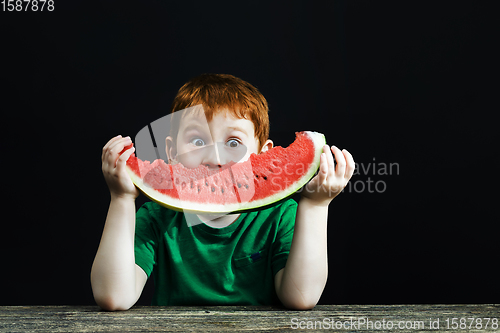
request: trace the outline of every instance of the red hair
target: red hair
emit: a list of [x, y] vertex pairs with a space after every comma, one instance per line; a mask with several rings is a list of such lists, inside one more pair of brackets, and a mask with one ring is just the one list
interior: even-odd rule
[[[203, 74], [190, 80], [180, 88], [172, 104], [171, 113], [193, 106], [202, 104], [207, 121], [211, 121], [214, 114], [226, 109], [236, 117], [250, 120], [254, 124], [255, 136], [258, 140], [260, 145], [259, 150], [268, 138], [269, 134], [269, 129], [268, 104], [266, 100], [256, 87], [243, 80], [231, 75], [225, 74]], [[172, 128], [178, 130], [180, 119], [173, 118]], [[178, 133], [169, 133], [175, 140]]]

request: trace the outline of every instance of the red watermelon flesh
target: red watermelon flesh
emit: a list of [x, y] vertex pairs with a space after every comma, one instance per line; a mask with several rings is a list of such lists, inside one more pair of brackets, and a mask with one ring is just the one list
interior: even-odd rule
[[184, 210], [196, 212], [221, 213], [240, 212], [266, 206], [279, 201], [293, 194], [310, 180], [319, 167], [319, 159], [325, 140], [323, 134], [312, 132], [298, 132], [295, 141], [287, 148], [278, 146], [260, 154], [251, 154], [248, 160], [238, 163], [230, 162], [215, 170], [202, 165], [193, 169], [189, 169], [180, 164], [166, 164], [164, 160], [158, 159], [153, 162], [143, 161], [132, 154], [127, 163], [127, 170], [133, 182], [146, 196], [162, 205], [177, 210]]

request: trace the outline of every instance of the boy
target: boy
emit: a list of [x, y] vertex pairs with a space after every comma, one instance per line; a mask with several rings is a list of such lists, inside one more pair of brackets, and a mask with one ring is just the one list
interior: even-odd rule
[[[116, 136], [104, 146], [102, 154], [102, 170], [111, 193], [111, 200], [100, 244], [92, 267], [91, 280], [94, 296], [98, 305], [107, 310], [127, 310], [138, 300], [149, 275], [153, 274], [155, 281], [154, 305], [269, 305], [282, 303], [286, 308], [302, 310], [313, 308], [318, 302], [327, 281], [327, 220], [328, 206], [332, 199], [341, 192], [353, 174], [355, 164], [349, 152], [325, 145], [320, 161], [320, 170], [304, 189], [298, 204], [291, 199], [273, 207], [254, 212], [214, 217], [198, 215], [200, 224], [188, 226], [184, 214], [170, 210], [152, 202], [146, 203], [135, 213], [135, 199], [139, 193], [125, 171], [126, 160], [134, 151], [133, 147], [118, 155], [131, 141], [130, 137]], [[172, 112], [202, 104], [206, 122], [200, 126], [187, 126], [190, 117], [177, 117], [178, 124], [166, 139], [167, 155], [172, 164], [188, 156], [192, 168], [202, 163], [215, 170], [228, 161], [214, 151], [243, 145], [246, 149], [244, 160], [252, 153], [262, 153], [273, 147], [273, 142], [268, 139], [269, 129], [268, 108], [266, 100], [254, 86], [231, 75], [205, 74], [193, 79], [181, 87], [173, 103]], [[220, 148], [201, 150], [211, 146]]]

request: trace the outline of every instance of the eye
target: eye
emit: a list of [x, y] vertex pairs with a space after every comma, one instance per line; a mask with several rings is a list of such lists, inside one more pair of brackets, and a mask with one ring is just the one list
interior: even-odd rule
[[205, 143], [202, 139], [198, 138], [195, 138], [193, 139], [189, 142], [195, 146], [200, 147], [205, 145]]
[[226, 145], [231, 148], [235, 148], [239, 147], [240, 143], [238, 140], [235, 139], [231, 139], [226, 142]]

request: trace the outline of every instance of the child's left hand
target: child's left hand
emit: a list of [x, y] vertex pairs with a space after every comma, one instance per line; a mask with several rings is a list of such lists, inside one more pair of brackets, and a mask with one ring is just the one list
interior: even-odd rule
[[[336, 147], [332, 145], [331, 151], [327, 144], [323, 148], [323, 152], [320, 157], [320, 166], [318, 174], [308, 183], [302, 191], [302, 197], [305, 197], [311, 200], [318, 205], [328, 205], [344, 188], [352, 176], [355, 168], [355, 164], [352, 156], [346, 149], [340, 150]], [[335, 155], [336, 165], [335, 165], [332, 153]]]

